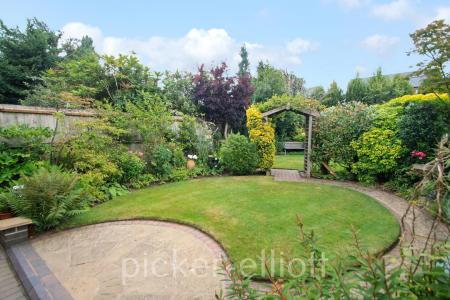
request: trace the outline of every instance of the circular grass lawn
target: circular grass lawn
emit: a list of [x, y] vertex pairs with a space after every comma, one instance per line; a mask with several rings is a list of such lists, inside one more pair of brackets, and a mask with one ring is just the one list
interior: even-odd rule
[[[353, 240], [351, 230], [352, 226], [357, 229], [363, 246], [373, 253], [378, 253], [393, 243], [399, 235], [400, 229], [399, 224], [389, 211], [369, 196], [352, 190], [328, 185], [292, 182], [275, 182], [271, 177], [255, 176], [247, 177], [219, 177], [198, 179], [152, 187], [127, 194], [93, 208], [69, 221], [64, 227], [71, 227], [111, 220], [145, 218], [174, 220], [193, 225], [209, 233], [221, 243], [234, 263], [250, 258], [258, 262], [256, 267], [246, 263], [246, 273], [254, 271], [257, 276], [262, 274], [260, 261], [261, 251], [265, 251], [267, 257], [272, 251], [277, 267], [280, 257], [289, 259], [301, 257], [305, 254], [299, 242], [299, 230], [296, 224], [297, 213], [303, 218], [305, 231], [314, 230], [318, 245], [328, 258], [339, 256], [346, 257], [353, 252], [352, 248]], [[280, 276], [278, 267], [273, 271]]]

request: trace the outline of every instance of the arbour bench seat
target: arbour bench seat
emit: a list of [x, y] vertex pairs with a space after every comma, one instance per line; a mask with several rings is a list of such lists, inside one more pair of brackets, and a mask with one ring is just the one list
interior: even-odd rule
[[285, 151], [285, 154], [287, 150], [304, 150], [305, 148], [305, 143], [303, 142], [285, 142], [283, 143], [283, 147]]

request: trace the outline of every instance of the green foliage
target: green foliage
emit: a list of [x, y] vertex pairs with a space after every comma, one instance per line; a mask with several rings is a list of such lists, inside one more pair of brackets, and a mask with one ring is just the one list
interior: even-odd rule
[[25, 176], [20, 180], [18, 188], [3, 196], [13, 211], [18, 215], [27, 217], [32, 219], [38, 230], [43, 231], [53, 228], [69, 218], [82, 212], [86, 205], [84, 192], [80, 184], [77, 176], [71, 173], [62, 172], [58, 167], [54, 166], [49, 169], [43, 168], [37, 170], [32, 176]]
[[425, 27], [417, 30], [412, 34], [410, 36], [413, 41], [415, 48], [408, 54], [416, 54], [424, 56], [426, 58], [417, 64], [418, 70], [415, 75], [425, 75], [426, 79], [421, 84], [420, 90], [423, 92], [443, 92], [450, 93], [450, 74], [448, 68], [448, 62], [450, 59], [450, 25], [443, 20], [437, 20], [432, 22]]
[[149, 186], [152, 184], [157, 182], [159, 180], [151, 174], [141, 174], [138, 178], [130, 183], [130, 187], [136, 189], [144, 188]]
[[305, 136], [304, 129], [304, 117], [297, 113], [288, 111], [275, 116], [271, 120], [274, 126], [275, 130], [276, 140], [277, 142], [286, 141], [303, 141]]
[[322, 104], [329, 107], [334, 106], [338, 104], [343, 102], [345, 97], [344, 96], [342, 89], [340, 89], [335, 81], [333, 81], [330, 85], [329, 89], [327, 91], [324, 96], [321, 100]]
[[8, 204], [7, 197], [3, 196], [5, 195], [0, 194], [0, 213], [4, 213], [12, 211], [11, 210]]
[[149, 68], [141, 64], [136, 55], [120, 55], [117, 57], [107, 55], [102, 57], [105, 77], [104, 82], [104, 97], [108, 102], [118, 106], [123, 106], [130, 102], [135, 103], [140, 101], [145, 93], [149, 93], [153, 96], [157, 95], [161, 96], [161, 91], [158, 85], [159, 75], [150, 72]]
[[27, 92], [40, 82], [40, 77], [44, 71], [54, 66], [59, 59], [59, 50], [57, 46], [59, 41], [60, 35], [50, 30], [46, 24], [36, 19], [29, 19], [23, 32], [18, 28], [8, 28], [0, 19], [0, 102], [7, 103], [18, 104], [19, 100], [25, 96]]
[[80, 54], [67, 58], [58, 63], [55, 67], [46, 71], [43, 78], [46, 85], [56, 92], [67, 92], [84, 99], [92, 99], [99, 98], [103, 90], [104, 71], [100, 63], [99, 57], [93, 50], [89, 51], [85, 50]]
[[1, 171], [0, 178], [0, 187], [10, 186], [14, 181], [25, 175], [29, 175], [44, 163], [40, 161], [46, 159], [49, 152], [49, 146], [43, 143], [51, 136], [50, 130], [46, 128], [34, 128], [23, 125], [17, 125], [13, 126], [0, 128], [0, 167]]
[[129, 192], [127, 188], [124, 186], [123, 186], [116, 182], [114, 182], [108, 186], [106, 186], [102, 187], [108, 199], [113, 199], [113, 198], [127, 194]]
[[446, 116], [439, 109], [439, 107], [430, 102], [420, 102], [418, 103], [412, 103], [405, 107], [403, 114], [398, 124], [399, 130], [399, 137], [402, 141], [402, 143], [410, 152], [415, 151], [421, 151], [431, 155], [435, 146], [444, 134], [450, 132], [450, 114]]
[[392, 173], [399, 164], [399, 160], [405, 152], [405, 149], [393, 130], [374, 128], [369, 131], [364, 133], [358, 141], [350, 142], [357, 154], [358, 160], [353, 166], [353, 172], [357, 175], [359, 180], [363, 182], [371, 183], [378, 179], [379, 176], [385, 177]]
[[172, 143], [168, 145], [168, 147], [172, 154], [172, 161], [171, 163], [174, 168], [181, 168], [186, 166], [186, 161], [187, 163], [186, 156], [182, 150], [179, 145]]
[[241, 61], [240, 61], [238, 66], [239, 66], [238, 76], [244, 76], [250, 74], [250, 65], [248, 57], [248, 53], [245, 44], [241, 47], [240, 52]]
[[265, 112], [282, 106], [288, 105], [292, 108], [302, 110], [313, 110], [320, 111], [323, 107], [320, 102], [314, 99], [308, 99], [303, 96], [299, 95], [293, 97], [286, 95], [279, 96], [274, 96], [262, 103], [255, 105], [261, 112]]
[[314, 99], [320, 101], [324, 98], [325, 94], [326, 93], [324, 88], [322, 86], [319, 86], [317, 87], [312, 88], [308, 91], [307, 95], [309, 98]]
[[238, 134], [231, 134], [222, 144], [219, 152], [220, 162], [223, 166], [225, 170], [235, 175], [244, 175], [251, 174], [256, 168], [258, 164], [258, 157], [257, 152], [256, 145], [249, 141], [245, 136]]
[[350, 143], [359, 139], [361, 135], [369, 129], [372, 123], [374, 116], [373, 109], [361, 103], [353, 102], [355, 103], [347, 103], [328, 108], [322, 112], [313, 129], [313, 161], [320, 163], [321, 162], [329, 163], [331, 162], [338, 163], [350, 171], [352, 165], [356, 160], [357, 155]]
[[367, 86], [367, 93], [361, 101], [367, 104], [374, 104], [383, 103], [393, 98], [413, 93], [413, 87], [408, 83], [407, 79], [400, 76], [396, 76], [392, 78], [382, 74], [381, 68], [380, 67], [373, 76], [368, 79]]
[[247, 111], [247, 127], [249, 134], [250, 141], [254, 143], [257, 147], [258, 159], [258, 166], [262, 169], [268, 171], [272, 167], [274, 162], [276, 149], [275, 146], [275, 137], [274, 130], [269, 123], [263, 123], [262, 116], [261, 112], [254, 106], [251, 106]]
[[144, 171], [146, 167], [145, 162], [136, 154], [130, 151], [126, 152], [121, 150], [114, 158], [117, 166], [120, 171], [120, 176], [119, 183], [124, 184], [129, 184], [134, 181], [138, 179], [139, 177]]
[[196, 154], [196, 145], [198, 141], [196, 129], [196, 121], [194, 117], [184, 116], [179, 126], [177, 133], [177, 137], [176, 139], [178, 143], [182, 145], [183, 151], [186, 155], [191, 154]]
[[359, 77], [358, 73], [355, 78], [351, 80], [350, 81], [347, 86], [347, 90], [345, 96], [346, 102], [362, 102], [367, 94], [367, 83]]
[[288, 96], [292, 96], [305, 95], [306, 92], [305, 87], [305, 80], [302, 78], [297, 76], [293, 73], [286, 70], [281, 72], [283, 72], [283, 74]]
[[195, 103], [193, 99], [194, 95], [193, 86], [193, 75], [189, 73], [184, 73], [177, 71], [174, 73], [166, 72], [163, 81], [163, 92], [168, 102], [170, 108], [184, 114], [191, 115], [197, 115], [199, 109]]
[[252, 83], [255, 89], [253, 94], [252, 101], [253, 103], [257, 103], [262, 102], [276, 95], [282, 95], [288, 92], [285, 82], [284, 76], [282, 71], [275, 68], [268, 64], [264, 64], [263, 62], [259, 62], [257, 69], [257, 75], [252, 79]]
[[185, 168], [182, 168], [178, 169], [174, 169], [171, 173], [168, 179], [172, 182], [176, 182], [188, 180], [190, 176], [189, 172], [190, 171]]
[[149, 164], [151, 173], [153, 174], [162, 180], [166, 180], [170, 176], [172, 172], [172, 166], [173, 156], [171, 151], [163, 145], [159, 145], [154, 148], [149, 159], [148, 164]]

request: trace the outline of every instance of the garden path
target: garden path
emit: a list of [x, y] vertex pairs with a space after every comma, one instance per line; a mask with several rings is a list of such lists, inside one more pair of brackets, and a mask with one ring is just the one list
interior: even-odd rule
[[[365, 194], [373, 198], [389, 210], [398, 220], [402, 227], [402, 241], [386, 252], [383, 257], [389, 269], [400, 263], [400, 244], [408, 245], [412, 240], [412, 246], [416, 248], [421, 248], [425, 245], [429, 231], [433, 223], [433, 217], [426, 211], [420, 209], [408, 210], [409, 205], [408, 201], [389, 192], [376, 188], [363, 186], [355, 182], [306, 178], [302, 176], [297, 170], [290, 170], [272, 169], [271, 173], [275, 181], [281, 181], [304, 182], [333, 185], [352, 189]], [[449, 229], [445, 224], [439, 223], [437, 226], [436, 240], [445, 240], [449, 234]], [[416, 239], [412, 239], [412, 233], [414, 229]], [[404, 220], [402, 223], [402, 217]]]

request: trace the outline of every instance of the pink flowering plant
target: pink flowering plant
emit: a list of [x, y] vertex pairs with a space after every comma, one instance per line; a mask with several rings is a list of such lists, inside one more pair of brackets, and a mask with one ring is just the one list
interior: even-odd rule
[[425, 152], [419, 151], [415, 151], [415, 150], [411, 152], [411, 157], [418, 158], [420, 160], [422, 160], [426, 158], [427, 154]]

